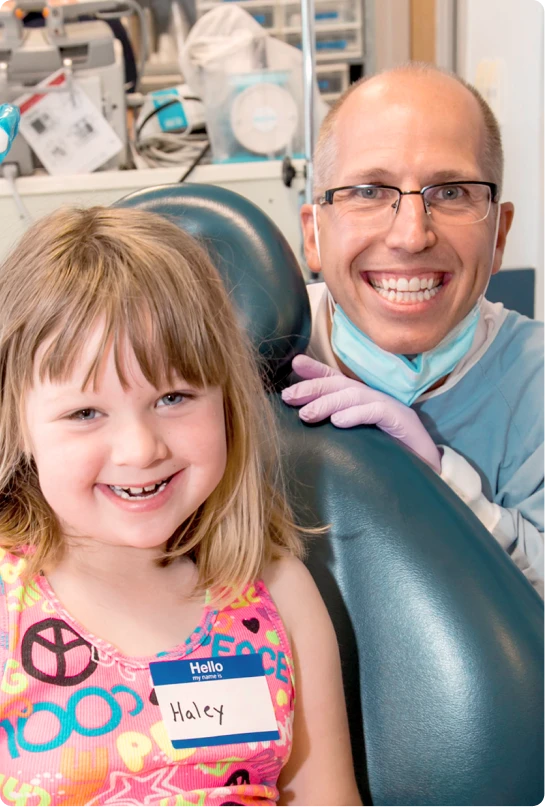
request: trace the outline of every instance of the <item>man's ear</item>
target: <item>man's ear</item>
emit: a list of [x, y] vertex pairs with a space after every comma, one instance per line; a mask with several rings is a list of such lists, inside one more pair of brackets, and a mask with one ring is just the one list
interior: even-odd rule
[[313, 205], [309, 204], [304, 204], [301, 208], [301, 222], [303, 235], [304, 251], [308, 267], [312, 271], [316, 273], [320, 272], [321, 268], [321, 262], [318, 253], [314, 229]]
[[500, 216], [494, 255], [491, 275], [495, 274], [500, 270], [502, 262], [508, 233], [511, 227], [514, 215], [514, 205], [510, 202], [501, 203], [500, 210]]

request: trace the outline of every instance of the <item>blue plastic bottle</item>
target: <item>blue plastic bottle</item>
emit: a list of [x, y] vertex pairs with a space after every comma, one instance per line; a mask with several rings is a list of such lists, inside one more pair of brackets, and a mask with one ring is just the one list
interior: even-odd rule
[[18, 131], [20, 116], [19, 108], [9, 104], [0, 105], [0, 163], [4, 160], [10, 149], [13, 141]]

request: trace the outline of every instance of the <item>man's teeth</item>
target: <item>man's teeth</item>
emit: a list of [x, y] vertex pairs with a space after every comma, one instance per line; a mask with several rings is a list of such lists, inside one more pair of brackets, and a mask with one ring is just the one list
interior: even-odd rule
[[120, 486], [111, 485], [107, 486], [118, 496], [127, 500], [136, 498], [141, 499], [146, 499], [154, 496], [163, 491], [170, 480], [170, 478], [153, 485], [141, 487], [130, 487], [124, 488]]
[[409, 278], [402, 276], [397, 278], [392, 277], [388, 279], [384, 278], [377, 280], [370, 278], [371, 284], [378, 288], [382, 288], [386, 290], [391, 290], [417, 292], [420, 290], [431, 289], [436, 286], [440, 285], [442, 281], [440, 279], [431, 277], [427, 278], [413, 277]]
[[401, 277], [393, 278], [383, 278], [379, 280], [370, 279], [370, 283], [381, 296], [392, 302], [401, 302], [410, 303], [421, 302], [432, 299], [437, 293], [443, 282], [437, 278]]

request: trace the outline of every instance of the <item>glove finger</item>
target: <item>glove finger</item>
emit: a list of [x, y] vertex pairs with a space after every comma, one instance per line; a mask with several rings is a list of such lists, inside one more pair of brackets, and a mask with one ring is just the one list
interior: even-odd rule
[[319, 397], [350, 388], [358, 389], [362, 386], [360, 383], [347, 378], [341, 374], [333, 376], [320, 378], [315, 378], [299, 382], [287, 388], [282, 391], [282, 397], [285, 402], [291, 405], [300, 405], [308, 403], [315, 400]]
[[[342, 373], [303, 354], [299, 354], [292, 362], [292, 369], [302, 378], [311, 381], [322, 378], [324, 384], [323, 393], [350, 387], [354, 387], [360, 390], [364, 399], [359, 402], [372, 402], [377, 400], [387, 402], [394, 402], [392, 396], [372, 388], [358, 380], [347, 377]], [[286, 388], [297, 393], [298, 383]], [[294, 402], [290, 396], [290, 404]]]
[[331, 422], [336, 426], [342, 428], [350, 428], [359, 425], [376, 425], [380, 428], [388, 433], [393, 433], [392, 413], [385, 412], [385, 404], [380, 401], [374, 401], [369, 403], [360, 403], [356, 405], [345, 408], [332, 415]]
[[348, 388], [318, 397], [317, 399], [302, 408], [299, 413], [300, 418], [307, 422], [318, 422], [323, 420], [344, 409], [352, 407], [360, 402], [359, 393], [359, 388]]
[[321, 362], [315, 360], [304, 354], [300, 354], [295, 356], [292, 362], [292, 368], [302, 379], [311, 379], [321, 377], [337, 376], [342, 375], [339, 370], [329, 367]]
[[[346, 391], [347, 397], [349, 389], [351, 393], [350, 402], [346, 405], [370, 404], [377, 403], [388, 408], [392, 411], [400, 408], [404, 410], [409, 408], [394, 399], [389, 395], [374, 389], [361, 382], [349, 378], [341, 374], [336, 376], [320, 379], [313, 379], [295, 384], [283, 391], [283, 399], [292, 404], [296, 404], [295, 397], [304, 396], [313, 396], [308, 398], [308, 402], [313, 398], [338, 391]], [[313, 390], [312, 384], [316, 384], [316, 393]], [[300, 405], [307, 401], [299, 400]]]

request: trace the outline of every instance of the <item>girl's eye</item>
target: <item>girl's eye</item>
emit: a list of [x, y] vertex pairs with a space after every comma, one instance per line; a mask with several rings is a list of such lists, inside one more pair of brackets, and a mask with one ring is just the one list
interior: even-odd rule
[[170, 392], [161, 397], [158, 402], [156, 406], [163, 407], [171, 407], [181, 403], [189, 396], [178, 392]]
[[83, 409], [73, 413], [69, 417], [70, 420], [83, 421], [90, 421], [95, 419], [98, 414], [97, 410], [91, 409]]

